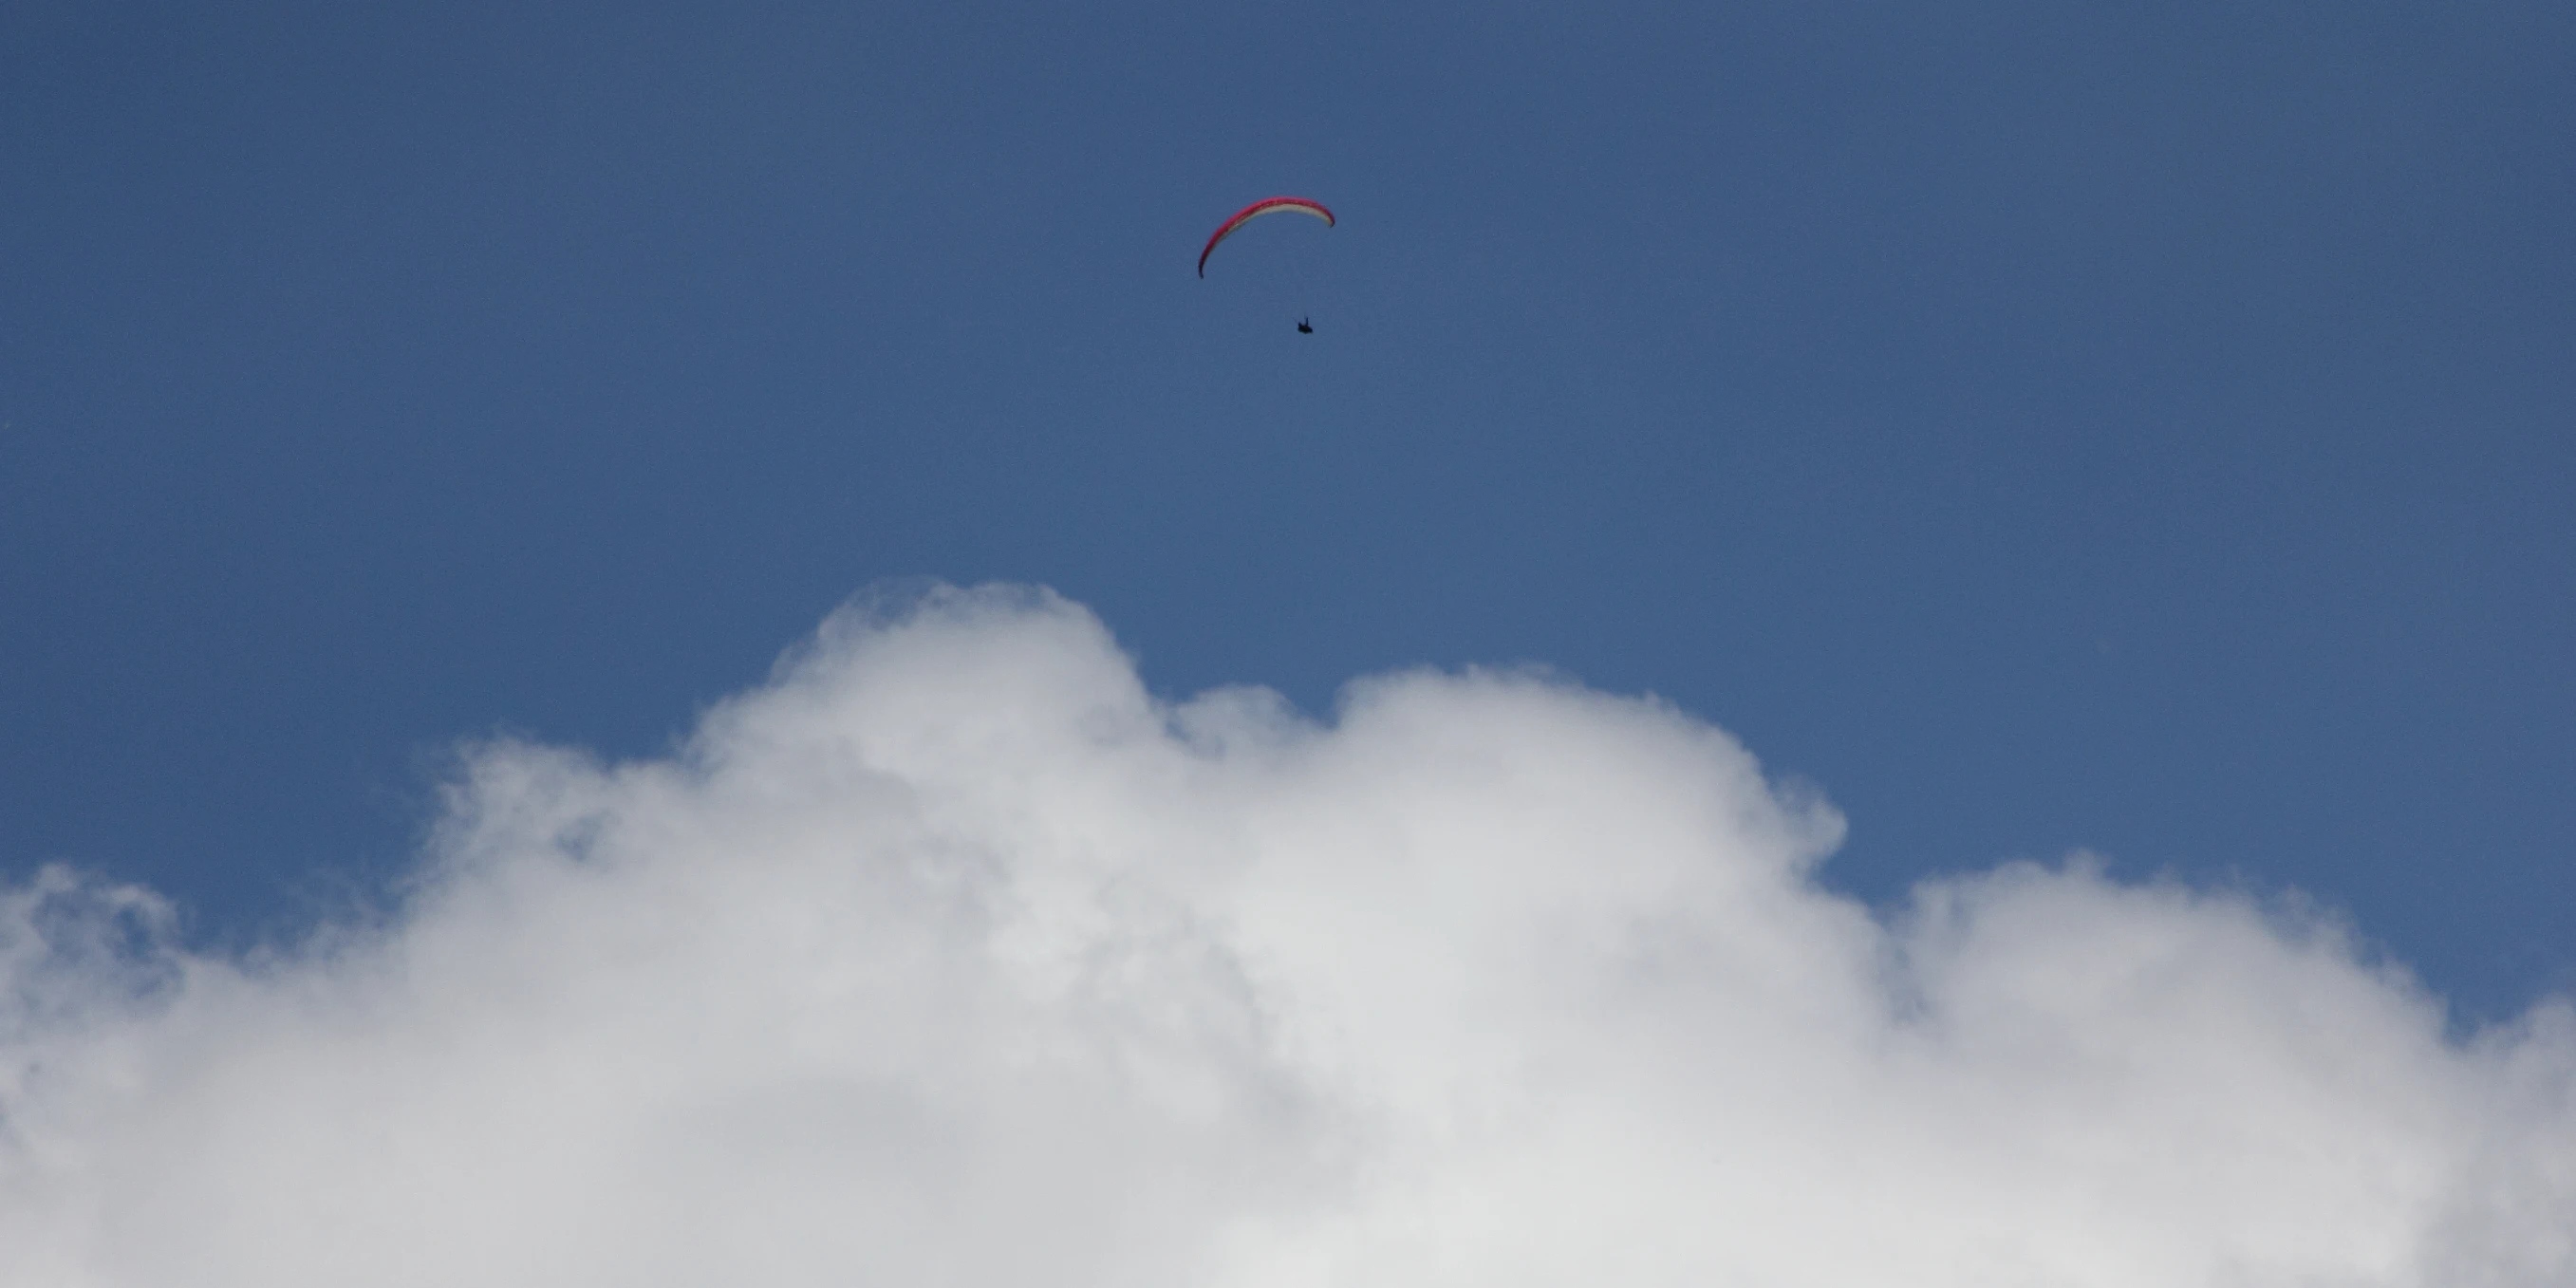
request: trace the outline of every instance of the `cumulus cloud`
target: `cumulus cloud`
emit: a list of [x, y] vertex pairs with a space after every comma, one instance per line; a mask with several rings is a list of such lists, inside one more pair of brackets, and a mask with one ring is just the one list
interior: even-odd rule
[[1048, 594], [985, 589], [837, 616], [766, 684], [714, 709], [672, 757], [622, 765], [519, 742], [468, 751], [415, 881], [392, 915], [247, 957], [186, 951], [154, 896], [54, 870], [0, 895], [0, 1282], [10, 1285], [1051, 1285], [1060, 1288], [1441, 1288], [1596, 1285], [2518, 1288], [2576, 1281], [2576, 1026], [2561, 1003], [2462, 1041], [2404, 975], [2369, 961], [2331, 919], [2232, 893], [2117, 882], [2082, 860], [1933, 882], [1883, 917], [1815, 883], [1841, 822], [1823, 802], [1778, 789], [1728, 736], [1669, 708], [1520, 673], [1408, 673], [1358, 682], [1324, 725], [1251, 688], [1159, 703], [1093, 616]]

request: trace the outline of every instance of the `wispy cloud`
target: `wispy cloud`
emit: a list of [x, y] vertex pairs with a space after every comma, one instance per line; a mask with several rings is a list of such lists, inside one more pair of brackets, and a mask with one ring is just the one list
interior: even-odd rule
[[2229, 893], [2119, 883], [2081, 860], [1936, 882], [1890, 919], [1823, 891], [1810, 877], [1841, 832], [1829, 807], [1776, 790], [1728, 736], [1667, 708], [1520, 674], [1405, 674], [1359, 682], [1329, 726], [1307, 722], [1258, 689], [1158, 704], [1093, 617], [1044, 593], [977, 590], [836, 618], [768, 683], [715, 709], [673, 758], [625, 765], [507, 742], [467, 752], [417, 886], [394, 916], [251, 959], [187, 953], [152, 896], [54, 871], [0, 898], [0, 1279], [10, 1285], [804, 1284], [1427, 1288], [1535, 1285], [2526, 1286], [2576, 1283], [2576, 1025], [2559, 1003], [2464, 1042], [2446, 1039], [2441, 1008], [2319, 916]]

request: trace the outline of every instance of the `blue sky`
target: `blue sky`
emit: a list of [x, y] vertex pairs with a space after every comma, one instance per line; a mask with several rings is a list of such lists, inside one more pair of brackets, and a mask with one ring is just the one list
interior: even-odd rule
[[[2576, 9], [2563, 3], [1601, 6], [174, 5], [20, 0], [0, 13], [0, 1286], [891, 1283], [1088, 1288], [1558, 1288], [1565, 1284], [2555, 1287], [2576, 1281], [2576, 866], [2576, 247]], [[1191, 268], [1226, 213], [1282, 191], [1327, 201], [1341, 221], [1265, 220]]]
[[[2474, 1014], [2503, 1014], [2571, 981], [2576, 775], [2576, 253], [2565, 233], [2576, 192], [2576, 11], [2562, 4], [1474, 6], [173, 5], [23, 1], [0, 20], [0, 871], [64, 860], [167, 892], [206, 939], [263, 934], [408, 867], [449, 745], [501, 729], [623, 756], [655, 753], [849, 596], [893, 578], [1043, 583], [1100, 613], [1158, 693], [1260, 683], [1321, 714], [1351, 677], [1422, 664], [1537, 663], [1609, 692], [1653, 692], [1735, 734], [1774, 772], [1813, 781], [1851, 822], [1827, 883], [1884, 902], [1921, 877], [2093, 848], [2120, 873], [2313, 892]], [[1206, 231], [1243, 202], [1282, 191], [1333, 204], [1340, 227], [1269, 220], [1190, 273]]]

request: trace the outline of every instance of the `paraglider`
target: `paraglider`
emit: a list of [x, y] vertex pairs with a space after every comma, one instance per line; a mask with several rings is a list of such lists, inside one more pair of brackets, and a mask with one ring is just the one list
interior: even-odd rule
[[[1204, 279], [1206, 262], [1215, 248], [1249, 221], [1263, 215], [1286, 212], [1299, 213], [1322, 219], [1329, 227], [1337, 223], [1331, 211], [1319, 203], [1306, 198], [1291, 196], [1276, 196], [1252, 203], [1223, 222], [1209, 238], [1198, 260], [1198, 275]], [[1301, 325], [1301, 331], [1311, 329]]]

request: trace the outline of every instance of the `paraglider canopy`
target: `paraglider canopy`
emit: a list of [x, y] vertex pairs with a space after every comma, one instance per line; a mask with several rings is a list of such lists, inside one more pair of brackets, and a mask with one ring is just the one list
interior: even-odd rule
[[1252, 219], [1267, 214], [1293, 211], [1322, 219], [1329, 227], [1337, 223], [1332, 213], [1320, 203], [1305, 198], [1292, 196], [1276, 196], [1252, 203], [1224, 221], [1209, 238], [1198, 261], [1198, 275], [1203, 278], [1208, 257], [1219, 244]]

